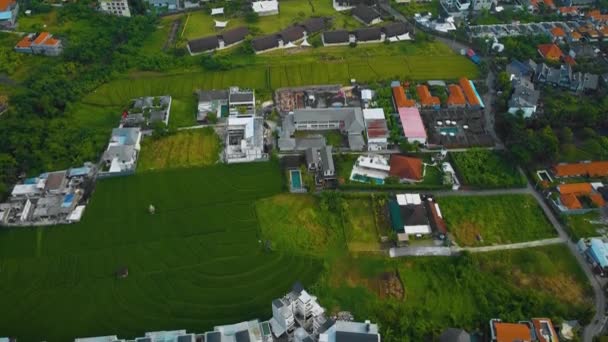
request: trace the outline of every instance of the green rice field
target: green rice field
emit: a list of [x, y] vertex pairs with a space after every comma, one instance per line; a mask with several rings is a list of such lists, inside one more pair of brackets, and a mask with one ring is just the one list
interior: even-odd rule
[[[133, 176], [100, 181], [80, 224], [47, 228], [25, 228], [0, 231], [0, 306], [4, 308], [0, 325], [2, 335], [17, 337], [19, 341], [68, 341], [82, 336], [116, 335], [127, 337], [141, 336], [147, 331], [175, 329], [203, 332], [218, 325], [254, 318], [267, 319], [271, 314], [270, 300], [289, 290], [295, 280], [301, 280], [305, 286], [313, 283], [322, 267], [313, 257], [296, 256], [287, 252], [264, 252], [259, 243], [259, 226], [253, 205], [256, 200], [279, 193], [282, 185], [280, 170], [274, 163], [256, 163], [234, 166], [220, 166], [144, 173]], [[120, 268], [128, 268], [129, 276], [120, 280], [115, 274]], [[148, 212], [149, 204], [156, 206], [155, 215]]]

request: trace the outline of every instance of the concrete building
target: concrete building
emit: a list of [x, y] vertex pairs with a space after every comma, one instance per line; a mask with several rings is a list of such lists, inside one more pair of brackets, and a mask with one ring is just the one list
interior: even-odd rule
[[245, 90], [238, 87], [232, 87], [229, 89], [228, 104], [228, 109], [230, 117], [252, 117], [256, 115], [255, 92], [252, 90]]
[[358, 157], [353, 166], [350, 176], [350, 180], [358, 182], [376, 184], [384, 184], [385, 179], [389, 176], [390, 169], [391, 169], [388, 158], [382, 155], [363, 155]]
[[540, 96], [540, 91], [535, 90], [534, 84], [525, 78], [513, 80], [513, 93], [508, 102], [508, 112], [512, 114], [523, 113], [523, 118], [531, 118], [536, 112], [537, 106]]
[[28, 34], [20, 40], [14, 48], [16, 52], [40, 55], [53, 56], [59, 56], [63, 50], [62, 41], [53, 37], [53, 35], [48, 32], [42, 32], [40, 33], [32, 33]]
[[251, 162], [253, 161], [268, 160], [268, 154], [264, 152], [264, 130], [262, 118], [230, 116], [228, 119], [227, 131], [225, 145], [224, 156], [227, 163]]
[[371, 109], [363, 109], [363, 116], [366, 130], [368, 151], [378, 151], [387, 149], [389, 133], [384, 111], [382, 108], [375, 108]]
[[116, 128], [112, 130], [110, 141], [107, 148], [102, 157], [102, 162], [105, 164], [105, 168], [104, 172], [120, 174], [121, 173], [134, 172], [136, 167], [138, 156], [141, 149], [140, 143], [142, 138], [142, 133], [139, 127], [134, 127], [130, 128]]
[[119, 16], [130, 17], [131, 15], [128, 0], [99, 0], [100, 8], [101, 11], [106, 13], [115, 15]]
[[252, 10], [260, 16], [266, 16], [279, 14], [279, 2], [275, 0], [266, 0], [264, 1], [256, 1], [252, 2], [251, 7], [252, 5]]
[[227, 115], [228, 111], [228, 98], [229, 94], [228, 90], [212, 90], [208, 91], [202, 90], [197, 90], [196, 92], [198, 97], [197, 114], [197, 121], [202, 122], [206, 121], [209, 114], [214, 114], [218, 118]]
[[16, 0], [0, 0], [0, 28], [5, 29], [11, 29], [15, 27], [17, 22], [17, 18], [19, 11], [19, 5]]

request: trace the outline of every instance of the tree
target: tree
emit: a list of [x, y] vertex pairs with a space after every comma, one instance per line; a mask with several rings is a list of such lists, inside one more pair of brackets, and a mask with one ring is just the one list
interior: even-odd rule
[[246, 22], [251, 24], [259, 22], [259, 16], [256, 12], [250, 11], [245, 16], [245, 20]]
[[562, 144], [569, 144], [573, 142], [573, 134], [572, 130], [568, 127], [563, 127], [560, 132], [560, 139]]

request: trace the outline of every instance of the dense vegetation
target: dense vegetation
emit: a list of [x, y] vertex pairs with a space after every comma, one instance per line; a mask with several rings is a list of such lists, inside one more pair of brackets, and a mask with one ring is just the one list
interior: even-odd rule
[[12, 183], [20, 172], [31, 173], [74, 166], [86, 160], [94, 160], [100, 152], [99, 148], [107, 139], [108, 130], [101, 130], [78, 121], [66, 114], [70, 110], [70, 105], [92, 90], [118, 73], [123, 72], [136, 65], [137, 48], [154, 28], [154, 19], [141, 16], [130, 18], [101, 15], [85, 3], [81, 2], [67, 5], [58, 10], [59, 21], [72, 21], [77, 29], [70, 30], [63, 56], [58, 58], [45, 58], [43, 62], [31, 66], [32, 70], [27, 71], [29, 76], [18, 89], [14, 90], [10, 100], [11, 105], [9, 111], [3, 115], [0, 127], [0, 158], [3, 162], [0, 166], [0, 193], [4, 192], [8, 184]]
[[483, 149], [471, 149], [467, 151], [459, 153], [451, 153], [450, 156], [458, 173], [462, 184], [475, 187], [484, 188], [507, 187], [522, 187], [526, 185], [526, 181], [525, 176], [521, 175], [514, 161], [508, 159], [504, 153]]
[[466, 246], [471, 246], [514, 243], [554, 237], [556, 233], [553, 227], [545, 216], [535, 199], [530, 195], [502, 195], [498, 196], [468, 196], [440, 197], [439, 201], [442, 213], [448, 226], [448, 230], [453, 234], [457, 243]]
[[[78, 337], [114, 334], [124, 337], [142, 336], [145, 331], [180, 329], [202, 333], [216, 325], [270, 316], [270, 301], [289, 290], [296, 280], [301, 280], [305, 286], [311, 286], [322, 267], [316, 259], [278, 250], [269, 253], [259, 242], [259, 228], [253, 204], [257, 199], [276, 194], [282, 189], [281, 175], [275, 163], [253, 163], [234, 166], [218, 166], [143, 173], [128, 177], [109, 179], [98, 182], [96, 191], [81, 223], [59, 227], [0, 231], [0, 305], [11, 309], [3, 312], [0, 328], [4, 335], [17, 337], [21, 341], [68, 341]], [[130, 274], [124, 279], [117, 278], [115, 273], [126, 266]], [[157, 210], [153, 215], [147, 211], [151, 203]]]

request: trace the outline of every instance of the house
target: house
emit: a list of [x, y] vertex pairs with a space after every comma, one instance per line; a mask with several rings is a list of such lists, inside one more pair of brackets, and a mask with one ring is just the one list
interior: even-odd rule
[[416, 89], [420, 103], [422, 107], [430, 107], [435, 109], [439, 109], [441, 105], [441, 103], [438, 97], [432, 96], [427, 86], [425, 85], [418, 85]]
[[336, 11], [344, 11], [349, 10], [357, 6], [362, 5], [371, 5], [375, 2], [372, 0], [333, 0], [333, 6]]
[[566, 37], [566, 33], [562, 27], [558, 26], [555, 26], [550, 30], [550, 34], [554, 42], [559, 42], [563, 41]]
[[579, 42], [583, 37], [581, 33], [577, 31], [572, 31], [570, 34], [569, 38], [569, 42], [572, 43]]
[[134, 172], [136, 167], [137, 158], [141, 149], [140, 143], [143, 134], [137, 126], [132, 128], [116, 128], [112, 130], [110, 141], [107, 148], [102, 157], [102, 161], [108, 169], [106, 172], [111, 173], [117, 173]]
[[206, 121], [208, 114], [212, 113], [215, 114], [216, 118], [219, 118], [226, 115], [228, 111], [228, 106], [229, 90], [211, 90], [209, 91], [197, 90], [198, 101], [197, 116], [197, 121], [201, 122]]
[[[586, 243], [581, 239], [578, 244], [580, 250], [588, 257], [595, 268], [600, 271], [602, 275], [605, 275], [608, 270], [608, 244], [599, 238], [592, 238]], [[581, 249], [582, 245], [583, 249]]]
[[172, 101], [171, 96], [165, 95], [165, 96], [136, 98], [132, 102], [131, 108], [123, 114], [121, 122], [124, 127], [141, 127], [150, 131], [156, 123], [162, 122], [166, 127], [169, 123]]
[[595, 178], [608, 177], [608, 161], [597, 161], [595, 162], [565, 163], [556, 164], [553, 168], [553, 176], [557, 178], [572, 177], [588, 177]]
[[225, 49], [236, 45], [244, 41], [249, 32], [247, 27], [240, 27], [223, 32], [218, 35], [210, 36], [188, 41], [187, 48], [191, 55], [195, 55], [212, 51]]
[[606, 203], [601, 194], [596, 189], [604, 186], [600, 183], [570, 183], [568, 184], [562, 184], [557, 186], [557, 190], [559, 194], [559, 199], [552, 201], [558, 209], [563, 212], [583, 213], [598, 208], [603, 207]]
[[367, 28], [356, 29], [353, 33], [357, 43], [374, 43], [383, 42], [385, 38], [384, 33], [382, 33], [382, 29], [378, 27], [371, 27]]
[[594, 91], [598, 89], [599, 85], [599, 75], [587, 73], [585, 73], [583, 77], [583, 91]]
[[389, 175], [398, 179], [403, 183], [412, 183], [419, 182], [423, 180], [423, 163], [421, 159], [417, 158], [394, 154], [390, 158], [390, 162]]
[[459, 84], [463, 91], [465, 95], [469, 107], [475, 109], [484, 108], [484, 104], [476, 90], [474, 84], [469, 80], [463, 77], [459, 80]]
[[406, 24], [401, 22], [397, 22], [395, 23], [391, 23], [382, 27], [382, 30], [385, 36], [385, 38], [392, 42], [406, 40], [411, 40]]
[[379, 12], [375, 8], [365, 5], [359, 5], [353, 9], [351, 13], [352, 13], [353, 17], [362, 23], [368, 26], [374, 25], [382, 22], [381, 16]]
[[389, 176], [390, 167], [388, 158], [382, 155], [361, 155], [356, 160], [351, 171], [350, 180], [353, 181], [365, 183], [384, 184], [384, 180]]
[[398, 234], [399, 242], [408, 241], [410, 236], [422, 237], [430, 235], [432, 232], [426, 209], [420, 194], [397, 194], [395, 200], [389, 200], [389, 211], [391, 219], [391, 224], [394, 231]]
[[492, 7], [496, 7], [498, 5], [498, 1], [496, 0], [472, 0], [471, 3], [471, 9], [474, 11], [490, 10]]
[[535, 90], [533, 83], [525, 78], [513, 81], [513, 93], [508, 102], [508, 112], [512, 114], [516, 114], [523, 111], [523, 118], [531, 118], [536, 112], [538, 101], [540, 97], [540, 91]]
[[279, 13], [279, 2], [275, 0], [265, 0], [261, 1], [256, 1], [252, 2], [251, 7], [252, 5], [252, 10], [260, 16], [264, 16], [275, 15]]
[[561, 6], [563, 7], [559, 7], [558, 10], [559, 14], [563, 16], [578, 16], [579, 14], [578, 7], [570, 6]]
[[279, 141], [279, 149], [284, 150], [292, 150], [304, 147], [296, 143], [299, 141], [293, 136], [296, 131], [310, 131], [308, 132], [320, 131], [337, 130], [346, 135], [348, 142], [349, 149], [355, 151], [362, 151], [366, 145], [362, 134], [365, 129], [365, 124], [361, 108], [355, 107], [345, 107], [343, 108], [327, 108], [297, 109], [291, 114], [287, 115], [283, 120], [282, 131]]
[[427, 136], [425, 128], [421, 117], [419, 112], [417, 108], [413, 107], [400, 107], [398, 111], [402, 127], [404, 136], [409, 142], [421, 144], [426, 144], [427, 140]]
[[278, 34], [281, 38], [282, 41], [287, 44], [290, 43], [294, 43], [299, 41], [305, 38], [306, 36], [306, 32], [304, 27], [299, 25], [295, 25], [285, 29]]
[[249, 116], [255, 116], [256, 111], [255, 96], [255, 92], [252, 90], [242, 90], [237, 87], [231, 87], [229, 91], [228, 102], [228, 107], [229, 115], [232, 116], [244, 117]]
[[377, 324], [371, 324], [371, 321], [360, 322], [342, 321], [338, 320], [326, 330], [319, 335], [319, 341], [351, 342], [380, 342], [381, 340]]
[[405, 91], [403, 87], [397, 83], [392, 86], [393, 102], [393, 103], [395, 110], [398, 110], [398, 108], [416, 107], [416, 103], [414, 100], [408, 99], [405, 93]]
[[312, 148], [308, 148], [305, 152], [305, 156], [307, 168], [310, 171], [318, 171], [321, 167], [319, 148], [311, 147]]
[[165, 8], [170, 11], [180, 10], [180, 1], [176, 0], [145, 0], [149, 5], [154, 7], [157, 8]]
[[322, 17], [317, 17], [313, 18], [310, 18], [300, 24], [304, 29], [306, 33], [307, 36], [317, 33], [321, 31], [326, 28], [327, 24], [327, 19]]
[[559, 342], [559, 337], [555, 330], [551, 320], [548, 318], [533, 318], [532, 322], [537, 340], [540, 342]]
[[48, 32], [42, 32], [40, 33], [32, 33], [28, 34], [21, 39], [14, 48], [16, 52], [50, 56], [59, 56], [63, 50], [63, 48], [61, 40], [55, 38]]
[[332, 145], [322, 147], [320, 150], [321, 164], [321, 170], [322, 176], [326, 179], [332, 179], [336, 176], [334, 163], [332, 153]]
[[598, 9], [593, 9], [586, 13], [585, 17], [596, 23], [602, 23], [608, 21], [608, 14], [602, 14], [600, 10]]
[[224, 145], [224, 158], [227, 163], [236, 163], [257, 161], [268, 160], [268, 155], [264, 150], [264, 134], [263, 119], [250, 116], [229, 116], [226, 131], [226, 139]]
[[284, 43], [282, 39], [276, 34], [272, 34], [253, 39], [252, 41], [252, 45], [256, 54], [271, 51], [283, 47]]
[[126, 17], [130, 17], [131, 15], [128, 0], [99, 0], [100, 8], [101, 11], [110, 14]]
[[363, 116], [366, 130], [368, 151], [378, 151], [387, 149], [389, 133], [384, 111], [382, 108], [376, 108], [372, 109], [363, 109]]
[[[345, 30], [336, 30], [334, 31], [329, 31], [323, 32], [322, 37], [322, 41], [324, 46], [343, 45], [348, 45], [351, 41], [349, 32]], [[354, 36], [353, 41], [354, 43]]]
[[448, 328], [441, 334], [439, 338], [439, 342], [472, 342], [470, 335], [464, 330], [460, 329], [452, 328]]
[[16, 22], [19, 11], [19, 5], [16, 0], [0, 0], [0, 28], [6, 29], [10, 29], [15, 27]]
[[492, 342], [532, 342], [532, 335], [530, 327], [526, 324], [522, 323], [504, 323], [497, 319], [492, 319], [490, 322], [490, 326]]
[[561, 50], [556, 44], [552, 43], [548, 44], [542, 44], [537, 47], [537, 50], [540, 55], [545, 59], [549, 61], [555, 62], [559, 62], [560, 60], [563, 56], [563, 54]]
[[448, 108], [460, 108], [465, 107], [467, 103], [465, 97], [464, 93], [462, 89], [459, 85], [453, 84], [452, 84], [448, 86], [449, 94], [447, 101], [447, 104]]
[[47, 175], [45, 185], [44, 192], [51, 194], [59, 194], [63, 192], [68, 182], [67, 173], [66, 171], [58, 171], [56, 172], [52, 172]]

